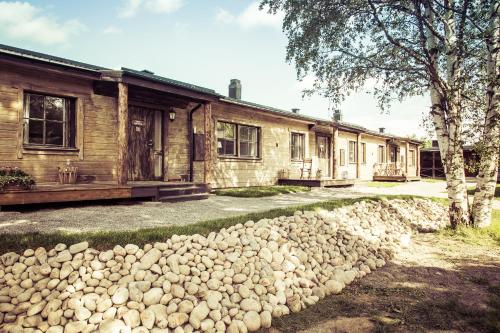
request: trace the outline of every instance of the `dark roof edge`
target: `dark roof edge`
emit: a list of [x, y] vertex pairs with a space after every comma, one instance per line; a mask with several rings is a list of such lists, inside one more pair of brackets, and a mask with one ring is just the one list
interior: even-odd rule
[[246, 101], [236, 99], [221, 95], [220, 101], [232, 104], [249, 107], [260, 110], [264, 111], [288, 118], [309, 122], [313, 124], [316, 123], [331, 125], [331, 121], [324, 119], [312, 117], [294, 113], [293, 112], [268, 106]]
[[132, 76], [143, 79], [152, 81], [163, 84], [166, 84], [194, 91], [201, 93], [207, 94], [213, 96], [220, 97], [221, 95], [215, 92], [215, 90], [192, 84], [176, 80], [153, 74], [124, 67], [121, 68], [121, 73], [127, 75]]
[[2, 44], [0, 44], [0, 53], [14, 56], [38, 61], [76, 69], [84, 70], [88, 71], [97, 72], [97, 73], [102, 70], [106, 70], [106, 68], [85, 63], [71, 60], [46, 54], [24, 49], [14, 47]]

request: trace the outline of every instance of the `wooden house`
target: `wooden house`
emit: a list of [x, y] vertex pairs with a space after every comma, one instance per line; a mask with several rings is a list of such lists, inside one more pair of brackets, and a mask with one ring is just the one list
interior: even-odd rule
[[[159, 76], [149, 71], [141, 71], [125, 68], [114, 70], [8, 46], [0, 45], [0, 167], [20, 168], [33, 176], [38, 184], [35, 189], [27, 191], [5, 191], [0, 194], [0, 205], [24, 204], [46, 202], [142, 197], [168, 201], [205, 198], [209, 188], [301, 183], [313, 186], [346, 185], [357, 179], [369, 180], [377, 178], [403, 180], [414, 179], [418, 174], [419, 142], [365, 129], [345, 122], [317, 119], [300, 114], [297, 110], [286, 111], [241, 100], [241, 82], [232, 79], [227, 97], [210, 89]], [[74, 170], [76, 182], [61, 184], [61, 176], [69, 170]]]

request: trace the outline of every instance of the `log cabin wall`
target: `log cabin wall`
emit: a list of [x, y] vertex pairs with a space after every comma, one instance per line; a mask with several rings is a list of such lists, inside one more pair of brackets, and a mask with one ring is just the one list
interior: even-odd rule
[[[316, 155], [316, 136], [314, 132], [309, 130], [309, 124], [298, 120], [278, 118], [267, 113], [253, 108], [231, 104], [222, 101], [212, 104], [212, 119], [214, 131], [213, 149], [212, 150], [213, 168], [211, 176], [212, 181], [210, 185], [214, 188], [271, 185], [276, 184], [280, 170], [288, 169], [290, 178], [299, 178], [302, 162], [291, 161], [290, 142], [292, 133], [303, 133], [305, 138], [305, 158], [313, 158], [313, 178], [315, 177], [314, 170], [318, 169], [314, 162]], [[260, 157], [252, 160], [247, 159], [218, 156], [216, 128], [217, 121], [229, 122], [244, 125], [260, 127]], [[200, 164], [196, 163], [195, 170], [201, 169]], [[196, 116], [201, 118], [201, 113]], [[198, 118], [195, 123], [199, 122]]]
[[381, 146], [385, 147], [386, 142], [385, 138], [373, 136], [366, 134], [362, 134], [361, 142], [366, 144], [366, 161], [364, 164], [361, 160], [360, 169], [360, 179], [365, 180], [373, 180], [374, 166], [378, 162], [378, 147]]
[[[65, 164], [68, 159], [74, 165], [78, 166], [80, 175], [88, 176], [92, 179], [106, 181], [116, 179], [115, 161], [116, 157], [116, 126], [117, 122], [116, 105], [116, 99], [93, 94], [92, 80], [85, 80], [68, 76], [26, 69], [18, 66], [0, 64], [0, 70], [2, 74], [0, 78], [0, 166], [7, 166], [18, 167], [33, 175], [37, 182], [54, 182], [58, 180], [58, 172], [57, 167]], [[23, 131], [22, 126], [24, 114], [24, 91], [29, 91], [75, 98], [76, 102], [76, 151], [40, 150], [27, 149], [23, 148]]]
[[[188, 127], [188, 121], [189, 111], [195, 106], [190, 104], [186, 109], [174, 108], [176, 113], [176, 117], [174, 121], [167, 120], [168, 122], [167, 139], [166, 143], [168, 146], [166, 149], [168, 155], [167, 170], [167, 176], [168, 180], [173, 181], [181, 180], [181, 175], [189, 175], [189, 148], [190, 150]], [[165, 111], [165, 117], [168, 117], [168, 112]]]
[[339, 131], [337, 144], [338, 148], [338, 153], [339, 155], [337, 159], [338, 161], [338, 179], [356, 179], [356, 162], [349, 162], [349, 142], [356, 142], [357, 138], [357, 134], [340, 130]]

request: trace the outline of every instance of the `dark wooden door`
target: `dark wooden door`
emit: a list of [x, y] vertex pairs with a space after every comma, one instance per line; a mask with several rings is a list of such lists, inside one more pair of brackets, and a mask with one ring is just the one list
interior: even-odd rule
[[154, 132], [155, 110], [129, 105], [129, 156], [128, 160], [129, 172], [129, 180], [137, 181], [140, 180], [154, 180]]

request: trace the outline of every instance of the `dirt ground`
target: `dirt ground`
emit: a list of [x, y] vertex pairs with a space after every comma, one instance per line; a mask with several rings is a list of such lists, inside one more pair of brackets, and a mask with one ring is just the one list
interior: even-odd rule
[[399, 254], [391, 263], [347, 287], [341, 294], [328, 297], [309, 308], [298, 313], [273, 320], [273, 328], [264, 332], [271, 333], [288, 332], [327, 333], [410, 332], [500, 332], [500, 247], [472, 245], [431, 234], [420, 234], [415, 237], [410, 248]]

